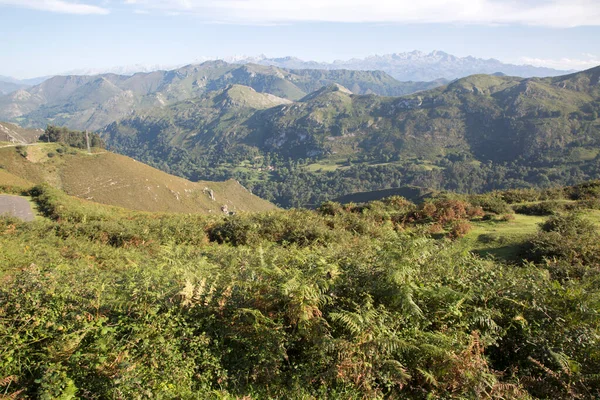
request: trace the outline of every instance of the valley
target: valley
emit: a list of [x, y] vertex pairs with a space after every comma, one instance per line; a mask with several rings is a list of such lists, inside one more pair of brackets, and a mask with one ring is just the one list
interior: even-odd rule
[[[303, 399], [511, 399], [600, 399], [600, 66], [573, 73], [437, 52], [401, 53], [332, 62], [307, 62], [291, 57], [213, 61], [146, 73], [50, 76], [39, 81], [12, 80], [0, 86], [0, 155], [0, 399]], [[108, 20], [111, 1], [98, 6], [55, 1], [44, 6], [74, 6]], [[142, 9], [152, 2], [124, 2], [139, 8], [136, 16], [154, 21], [158, 8]]]

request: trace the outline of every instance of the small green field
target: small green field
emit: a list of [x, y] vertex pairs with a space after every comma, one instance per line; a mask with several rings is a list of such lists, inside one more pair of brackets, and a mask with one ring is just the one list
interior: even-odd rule
[[[465, 246], [472, 250], [473, 252], [482, 256], [491, 256], [500, 260], [511, 261], [520, 261], [521, 257], [522, 245], [528, 238], [534, 235], [538, 232], [540, 224], [547, 220], [548, 216], [534, 216], [517, 214], [513, 214], [514, 219], [507, 221], [496, 220], [488, 221], [481, 221], [472, 223], [473, 228], [465, 237], [461, 239]], [[582, 214], [584, 218], [594, 223], [600, 231], [600, 210], [586, 210]]]
[[477, 254], [484, 256], [491, 256], [510, 261], [517, 261], [519, 256], [520, 248], [521, 244], [530, 236], [534, 235], [538, 231], [539, 225], [547, 218], [545, 217], [514, 214], [514, 220], [506, 221], [495, 220], [491, 221], [482, 221], [472, 223], [474, 229], [466, 235], [462, 240], [467, 247]]

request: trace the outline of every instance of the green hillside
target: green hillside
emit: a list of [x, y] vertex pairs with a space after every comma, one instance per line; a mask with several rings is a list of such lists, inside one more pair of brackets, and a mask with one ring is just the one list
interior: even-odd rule
[[291, 104], [283, 104], [270, 107], [237, 105], [224, 111], [223, 107], [211, 100], [213, 94], [165, 108], [148, 111], [144, 116], [126, 118], [108, 126], [102, 133], [112, 148], [170, 172], [193, 179], [237, 179], [263, 197], [285, 206], [302, 206], [353, 193], [401, 187], [407, 185], [472, 192], [515, 187], [544, 187], [554, 184], [570, 184], [600, 177], [600, 98], [598, 92], [599, 68], [561, 77], [540, 79], [487, 75], [476, 75], [455, 81], [446, 86], [403, 97], [387, 97], [372, 95], [357, 95], [339, 84], [326, 85]]
[[127, 157], [109, 152], [98, 150], [93, 154], [58, 144], [51, 143], [34, 145], [21, 148], [12, 147], [0, 149], [0, 186], [23, 186], [28, 182], [36, 184], [47, 183], [73, 196], [92, 201], [136, 210], [193, 213], [221, 213], [224, 206], [229, 212], [244, 211], [260, 211], [274, 209], [273, 205], [253, 195], [234, 180], [223, 182], [192, 182], [170, 175]]

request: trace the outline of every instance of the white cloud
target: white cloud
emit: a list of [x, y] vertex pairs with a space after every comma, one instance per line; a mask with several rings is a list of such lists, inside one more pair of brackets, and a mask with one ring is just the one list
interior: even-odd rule
[[207, 20], [223, 22], [254, 23], [285, 23], [305, 21], [338, 22], [445, 23], [482, 24], [519, 24], [540, 26], [567, 27], [590, 25], [596, 26], [600, 25], [600, 1], [595, 0], [397, 0], [121, 0], [126, 4], [163, 11], [196, 14]]
[[69, 1], [59, 0], [0, 0], [0, 5], [7, 5], [52, 12], [70, 14], [78, 14], [82, 15], [87, 14], [99, 14], [101, 15], [110, 13], [108, 9], [98, 6]]
[[578, 59], [572, 58], [550, 59], [523, 57], [520, 60], [521, 63], [535, 66], [552, 68], [564, 70], [583, 70], [595, 67], [600, 65], [600, 57], [587, 53], [582, 54], [583, 58]]

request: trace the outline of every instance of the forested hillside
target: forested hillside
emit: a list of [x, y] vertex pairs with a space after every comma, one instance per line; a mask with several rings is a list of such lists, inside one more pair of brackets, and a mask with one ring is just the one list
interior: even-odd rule
[[[326, 86], [293, 103], [268, 107], [261, 101], [230, 101], [226, 106], [210, 99], [231, 94], [210, 93], [201, 98], [121, 120], [108, 126], [102, 134], [114, 149], [174, 173], [194, 179], [219, 179], [234, 177], [261, 196], [287, 206], [313, 204], [354, 192], [377, 190], [408, 185], [470, 192], [515, 187], [545, 187], [552, 184], [569, 184], [599, 176], [600, 122], [600, 67], [583, 72], [554, 78], [522, 78], [485, 75], [477, 75], [458, 80], [443, 87], [399, 98], [355, 94], [339, 84]], [[251, 91], [238, 86], [238, 92]]]

